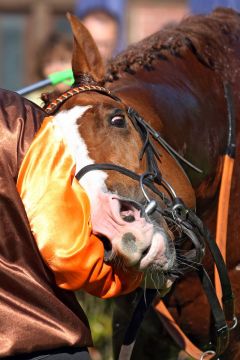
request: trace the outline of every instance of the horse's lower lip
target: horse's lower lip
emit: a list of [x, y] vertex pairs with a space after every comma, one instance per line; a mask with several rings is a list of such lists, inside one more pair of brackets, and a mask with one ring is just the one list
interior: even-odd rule
[[148, 255], [148, 254], [150, 250], [151, 245], [147, 248], [146, 248], [142, 254], [142, 258]]
[[143, 271], [153, 266], [153, 268], [157, 270], [165, 273], [169, 272], [172, 268], [173, 264], [175, 260], [175, 252], [170, 251], [169, 240], [165, 233], [161, 231], [154, 233], [150, 246], [146, 249], [141, 258], [139, 264], [139, 270]]

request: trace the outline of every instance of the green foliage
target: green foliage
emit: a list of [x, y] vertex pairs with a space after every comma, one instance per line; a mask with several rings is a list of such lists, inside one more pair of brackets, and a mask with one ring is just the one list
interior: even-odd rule
[[[109, 299], [100, 299], [83, 292], [79, 292], [76, 294], [80, 304], [88, 318], [90, 325], [91, 330], [95, 349], [99, 351], [99, 353], [96, 359], [112, 360], [112, 310], [113, 312], [112, 306], [113, 300]], [[91, 354], [92, 358], [94, 359], [94, 354]]]

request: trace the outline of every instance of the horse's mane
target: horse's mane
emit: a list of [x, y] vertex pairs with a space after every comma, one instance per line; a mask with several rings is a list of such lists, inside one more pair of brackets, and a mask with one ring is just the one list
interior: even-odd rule
[[199, 15], [187, 17], [178, 24], [174, 26], [168, 26], [139, 42], [130, 46], [124, 51], [114, 58], [109, 64], [106, 75], [106, 81], [111, 82], [120, 78], [126, 73], [134, 74], [140, 69], [144, 69], [151, 70], [154, 66], [153, 60], [163, 60], [167, 61], [174, 57], [184, 58], [187, 52], [191, 51], [201, 63], [213, 70], [218, 72], [222, 75], [226, 76], [228, 62], [226, 58], [231, 57], [234, 45], [240, 38], [240, 14], [230, 9], [222, 8], [218, 8], [209, 15]]

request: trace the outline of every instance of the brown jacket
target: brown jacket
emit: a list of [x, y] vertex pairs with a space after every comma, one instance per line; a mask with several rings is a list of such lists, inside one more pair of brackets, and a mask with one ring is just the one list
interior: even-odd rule
[[54, 274], [45, 263], [41, 255], [31, 232], [27, 216], [22, 202], [16, 187], [16, 182], [20, 166], [27, 151], [46, 114], [38, 106], [10, 91], [0, 90], [0, 202], [0, 358], [17, 354], [58, 348], [66, 346], [90, 346], [92, 342], [88, 321], [73, 292], [57, 286]]

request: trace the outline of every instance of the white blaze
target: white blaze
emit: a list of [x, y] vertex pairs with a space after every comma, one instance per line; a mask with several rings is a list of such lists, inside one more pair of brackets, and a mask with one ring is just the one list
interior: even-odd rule
[[[77, 120], [82, 117], [87, 110], [93, 106], [89, 105], [87, 106], [76, 106], [69, 110], [59, 112], [53, 119], [54, 125], [58, 128], [61, 133], [61, 137], [65, 140], [69, 148], [71, 154], [76, 164], [76, 173], [84, 167], [84, 166], [95, 163], [95, 161], [89, 157], [89, 153], [85, 142], [83, 138], [82, 138], [78, 129], [82, 125], [77, 124]], [[97, 193], [107, 191], [105, 181], [108, 175], [104, 172], [99, 170], [94, 170], [87, 173], [80, 179], [80, 183], [83, 187], [87, 193], [91, 203], [91, 207], [95, 205], [94, 203], [98, 197], [97, 198]]]

